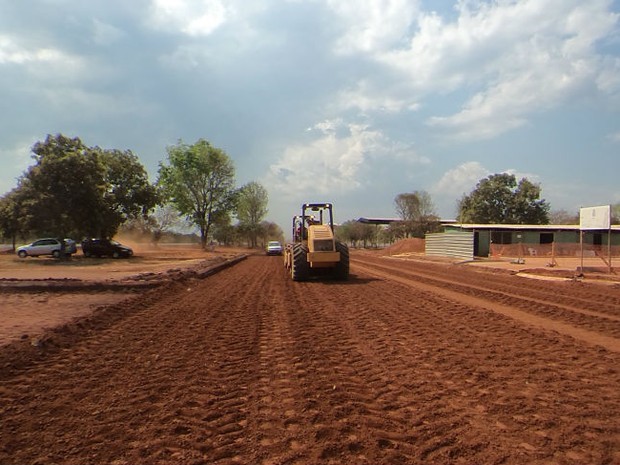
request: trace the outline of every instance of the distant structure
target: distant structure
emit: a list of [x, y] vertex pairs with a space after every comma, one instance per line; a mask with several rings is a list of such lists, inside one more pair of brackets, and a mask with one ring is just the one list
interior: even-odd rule
[[[579, 256], [582, 246], [585, 250], [586, 256], [603, 256], [609, 243], [612, 256], [620, 256], [620, 225], [611, 225], [609, 230], [582, 231], [579, 224], [567, 225], [482, 224], [469, 224], [459, 223], [455, 220], [439, 220], [445, 232], [426, 235], [426, 254], [453, 257], [469, 260], [479, 257], [555, 256]], [[377, 217], [360, 217], [357, 221], [364, 224], [385, 225], [402, 222], [401, 218]]]
[[[392, 218], [370, 217], [360, 217], [357, 221], [361, 223], [367, 224], [380, 225], [388, 225], [394, 223], [398, 223], [404, 221], [400, 218]], [[445, 226], [447, 225], [456, 223], [456, 220], [440, 220], [440, 223]]]

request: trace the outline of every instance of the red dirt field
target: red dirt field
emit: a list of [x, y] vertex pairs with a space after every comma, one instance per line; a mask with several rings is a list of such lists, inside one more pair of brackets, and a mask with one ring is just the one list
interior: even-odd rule
[[[510, 271], [395, 258], [353, 251], [350, 281], [291, 282], [279, 258], [253, 254], [233, 265], [232, 257], [205, 257], [169, 272], [144, 259], [142, 279], [126, 275], [106, 283], [104, 279], [46, 283], [66, 289], [44, 291], [35, 283], [21, 289], [8, 279], [0, 289], [0, 315], [4, 315], [11, 299], [53, 299], [63, 295], [123, 294], [123, 299], [90, 309], [68, 323], [8, 340], [0, 349], [0, 463], [14, 464], [330, 464], [475, 464], [620, 464], [620, 286], [576, 281], [557, 282], [521, 278]], [[123, 268], [122, 262], [102, 262], [108, 274]], [[224, 263], [223, 270], [207, 276], [209, 270]], [[31, 266], [10, 261], [7, 266]], [[151, 280], [157, 287], [139, 284]]]

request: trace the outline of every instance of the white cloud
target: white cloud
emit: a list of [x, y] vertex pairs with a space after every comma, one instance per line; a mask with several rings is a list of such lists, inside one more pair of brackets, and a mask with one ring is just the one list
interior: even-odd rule
[[434, 194], [443, 197], [458, 198], [463, 194], [470, 192], [480, 180], [492, 173], [478, 162], [470, 161], [462, 164], [453, 169], [447, 171], [430, 191]]
[[601, 64], [601, 70], [597, 78], [596, 84], [601, 91], [611, 96], [615, 96], [617, 99], [620, 95], [620, 58], [614, 57], [603, 57]]
[[151, 25], [155, 28], [173, 32], [179, 31], [190, 36], [205, 36], [210, 34], [223, 24], [226, 20], [229, 12], [223, 2], [219, 0], [153, 0], [151, 7], [150, 18]]
[[337, 53], [373, 52], [397, 45], [406, 35], [413, 19], [418, 11], [418, 0], [326, 0], [327, 5], [342, 19], [345, 32], [336, 44], [335, 49]]
[[322, 194], [333, 192], [347, 192], [357, 189], [361, 184], [359, 176], [362, 165], [374, 156], [381, 156], [390, 150], [388, 142], [380, 131], [373, 130], [364, 125], [356, 124], [346, 124], [340, 120], [328, 120], [315, 125], [311, 130], [319, 132], [319, 137], [309, 143], [290, 146], [285, 150], [281, 159], [270, 167], [267, 183], [279, 192], [307, 191]]
[[20, 64], [32, 60], [32, 53], [28, 53], [24, 50], [23, 50], [15, 44], [11, 37], [4, 35], [0, 35], [0, 64], [6, 64], [15, 63]]
[[80, 64], [80, 60], [76, 57], [72, 56], [61, 51], [50, 47], [28, 48], [20, 44], [12, 37], [5, 35], [0, 35], [0, 65], [8, 64], [27, 65], [31, 65], [42, 64], [48, 66], [53, 66], [59, 68], [65, 67], [74, 68]]
[[[390, 109], [397, 111], [408, 106], [408, 102], [419, 102], [433, 94], [447, 94], [458, 91], [475, 92], [455, 114], [430, 118], [429, 125], [447, 129], [460, 137], [475, 139], [491, 138], [501, 133], [526, 124], [530, 115], [561, 105], [582, 92], [590, 92], [593, 87], [604, 93], [618, 92], [620, 84], [618, 60], [600, 55], [596, 49], [597, 42], [611, 34], [616, 26], [618, 15], [609, 11], [609, 0], [595, 0], [585, 3], [580, 0], [514, 0], [495, 2], [459, 1], [456, 6], [457, 18], [451, 22], [436, 13], [419, 11], [417, 3], [406, 8], [397, 1], [390, 2], [384, 14], [373, 17], [379, 2], [368, 0], [362, 8], [353, 7], [350, 2], [328, 2], [337, 13], [349, 19], [348, 25], [339, 42], [339, 51], [366, 53], [370, 58], [401, 75], [402, 89], [388, 98], [376, 98], [378, 86], [367, 84], [345, 94], [351, 102], [366, 111]], [[384, 21], [388, 21], [395, 27], [383, 28]], [[405, 8], [400, 16], [397, 7]]]
[[610, 134], [606, 137], [610, 140], [617, 143], [620, 143], [620, 131], [619, 131]]
[[[457, 210], [456, 205], [458, 201], [464, 194], [468, 194], [472, 192], [480, 181], [494, 173], [485, 167], [481, 163], [474, 161], [469, 161], [461, 164], [456, 167], [445, 172], [438, 182], [433, 185], [429, 191], [441, 209], [444, 215], [452, 215]], [[533, 173], [527, 173], [512, 169], [505, 169], [499, 173], [513, 174], [518, 182], [523, 178], [527, 178], [530, 182], [537, 183], [541, 182], [539, 176]]]
[[104, 22], [94, 18], [93, 23], [93, 39], [96, 44], [103, 45], [111, 45], [115, 43], [125, 36], [125, 32], [117, 28], [110, 24]]
[[[542, 64], [530, 59], [531, 69], [527, 71], [525, 69], [509, 77], [507, 76], [498, 83], [475, 95], [467, 102], [461, 111], [449, 117], [432, 117], [429, 121], [429, 125], [449, 128], [454, 131], [454, 135], [463, 138], [479, 139], [490, 138], [506, 131], [526, 124], [528, 115], [551, 108], [574, 93], [581, 86], [585, 86], [591, 77], [591, 68], [585, 63], [577, 62], [563, 69], [560, 63]], [[545, 58], [541, 57], [541, 62], [546, 62]]]
[[[549, 0], [548, 2], [528, 1], [498, 5], [494, 8], [486, 6], [459, 24], [468, 24], [469, 37], [489, 55], [483, 58], [473, 46], [466, 51], [473, 60], [482, 58], [481, 66], [477, 69], [470, 67], [469, 72], [485, 77], [484, 88], [470, 99], [460, 112], [448, 117], [430, 118], [430, 125], [445, 127], [454, 130], [457, 136], [468, 138], [488, 138], [525, 124], [530, 114], [546, 110], [566, 101], [597, 80], [604, 70], [594, 50], [595, 42], [609, 33], [614, 26], [616, 17], [606, 11], [607, 2], [601, 1], [590, 2], [587, 6], [582, 2]], [[551, 19], [547, 14], [548, 8], [553, 8], [559, 13]], [[463, 77], [469, 81], [476, 79], [475, 74]]]
[[49, 46], [41, 47], [23, 45], [18, 38], [0, 34], [0, 66], [8, 65], [7, 69], [15, 70], [19, 73], [23, 73], [21, 80], [10, 82], [11, 88], [27, 89], [31, 84], [36, 87], [40, 86], [44, 89], [48, 90], [56, 84], [69, 85], [80, 81], [89, 71], [85, 58]]
[[[441, 195], [448, 195], [452, 197], [459, 197], [470, 192], [475, 188], [479, 181], [487, 177], [493, 173], [486, 168], [480, 163], [475, 161], [470, 161], [461, 164], [455, 168], [448, 170], [432, 188], [432, 192]], [[537, 183], [541, 181], [537, 174], [524, 172], [513, 169], [505, 169], [499, 173], [511, 174], [515, 176], [517, 182], [526, 177], [530, 182]]]
[[373, 84], [367, 80], [362, 80], [353, 88], [349, 88], [341, 91], [334, 101], [339, 110], [356, 108], [363, 113], [368, 113], [375, 111], [390, 113], [398, 113], [402, 111], [416, 111], [421, 107], [419, 103], [404, 96], [399, 95], [399, 90], [385, 87], [377, 88]]

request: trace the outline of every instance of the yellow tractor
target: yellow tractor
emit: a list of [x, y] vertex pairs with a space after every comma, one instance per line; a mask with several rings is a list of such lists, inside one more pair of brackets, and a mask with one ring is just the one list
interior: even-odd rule
[[293, 218], [293, 242], [285, 246], [284, 257], [285, 266], [290, 272], [293, 281], [303, 281], [312, 277], [327, 276], [344, 280], [348, 279], [349, 273], [349, 253], [347, 245], [335, 239], [332, 207], [331, 203], [307, 203], [302, 205], [301, 214]]

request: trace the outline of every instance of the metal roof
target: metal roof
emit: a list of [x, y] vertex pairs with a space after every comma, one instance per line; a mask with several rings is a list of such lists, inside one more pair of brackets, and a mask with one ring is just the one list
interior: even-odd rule
[[[366, 217], [360, 217], [357, 221], [362, 223], [369, 224], [373, 224], [377, 225], [379, 224], [388, 225], [392, 223], [396, 223], [404, 221], [400, 218], [396, 218]], [[439, 220], [440, 223], [445, 225], [452, 224], [456, 222], [456, 220]]]
[[395, 222], [398, 222], [403, 221], [399, 218], [374, 218], [362, 217], [357, 220], [357, 221], [361, 223], [370, 224], [381, 224], [388, 225]]
[[[473, 224], [457, 223], [456, 220], [440, 220], [440, 223], [445, 226], [449, 226], [462, 229], [492, 230], [535, 230], [556, 231], [560, 230], [569, 231], [580, 231], [580, 224], [551, 224], [539, 225], [517, 224]], [[360, 217], [357, 221], [365, 224], [386, 225], [404, 221], [400, 218], [363, 217]], [[614, 231], [620, 231], [620, 225], [612, 225], [611, 228]]]
[[[463, 229], [490, 229], [525, 230], [567, 230], [580, 231], [580, 224], [562, 225], [554, 225], [550, 224], [542, 225], [514, 224], [461, 224], [456, 223], [451, 225], [451, 226]], [[614, 231], [620, 231], [620, 225], [612, 225], [611, 228]]]

